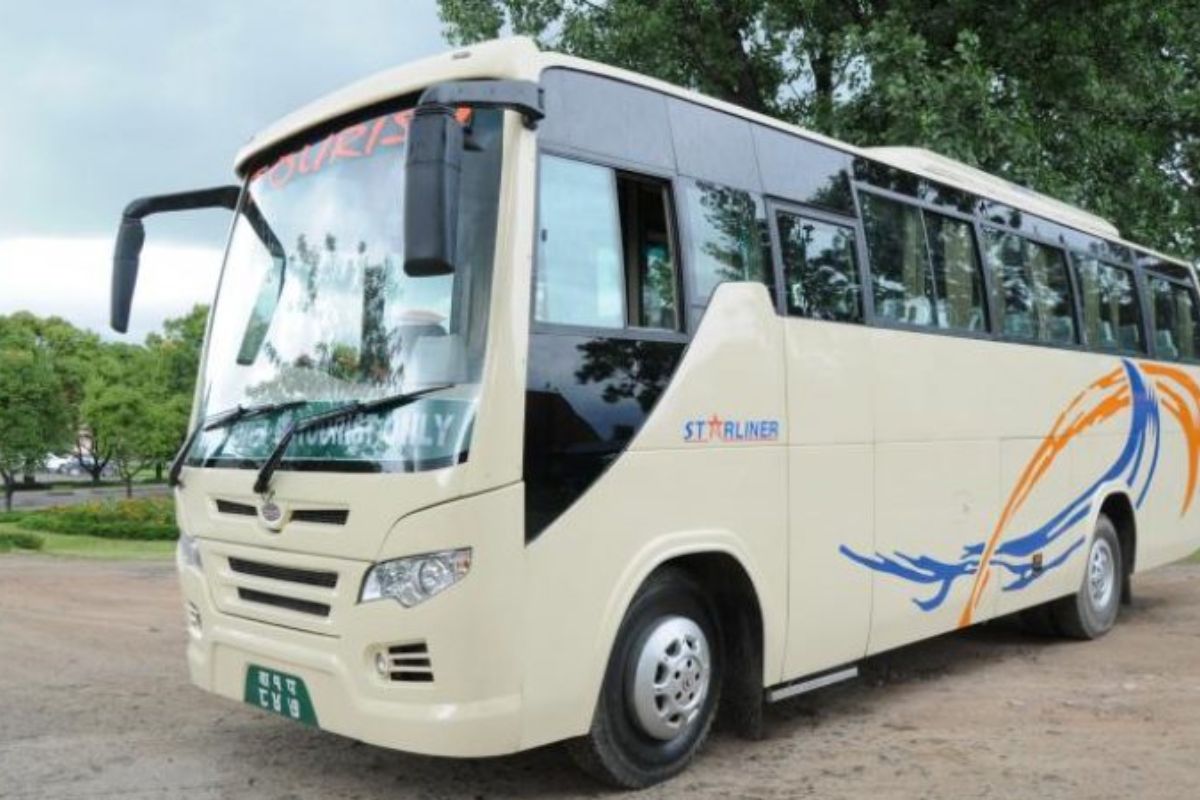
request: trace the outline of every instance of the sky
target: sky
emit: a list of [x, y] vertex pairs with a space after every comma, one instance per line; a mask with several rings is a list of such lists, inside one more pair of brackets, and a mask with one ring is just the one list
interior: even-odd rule
[[58, 315], [113, 340], [140, 341], [168, 317], [182, 315], [197, 302], [212, 302], [230, 220], [228, 212], [212, 211], [154, 217], [146, 221], [147, 239], [128, 335], [120, 337], [107, 328], [113, 238], [123, 206], [134, 197], [233, 183], [233, 155], [250, 136], [276, 119], [326, 93], [371, 73], [445, 50], [435, 0], [206, 0], [198, 2], [59, 0], [31, 3], [26, 0], [0, 0], [0, 275], [0, 315], [24, 309], [41, 316]]

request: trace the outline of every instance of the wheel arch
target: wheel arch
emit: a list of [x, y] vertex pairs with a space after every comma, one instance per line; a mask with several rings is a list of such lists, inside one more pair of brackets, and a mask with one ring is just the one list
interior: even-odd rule
[[1100, 505], [1096, 516], [1104, 515], [1111, 521], [1116, 529], [1121, 552], [1122, 569], [1121, 582], [1122, 603], [1129, 603], [1132, 597], [1131, 578], [1136, 568], [1137, 544], [1137, 517], [1135, 507], [1128, 493], [1122, 490], [1115, 490], [1108, 493]]
[[772, 605], [764, 576], [734, 537], [725, 534], [686, 542], [667, 540], [637, 559], [614, 588], [598, 635], [594, 674], [589, 683], [590, 708], [594, 708], [603, 684], [604, 674], [621, 624], [637, 592], [654, 573], [666, 567], [679, 568], [689, 573], [709, 592], [718, 615], [730, 668], [726, 674], [740, 677], [726, 686], [730, 693], [723, 702], [718, 714], [745, 735], [756, 736], [761, 722], [762, 688], [772, 681], [768, 665], [781, 663], [783, 651], [784, 620], [779, 617], [786, 603], [786, 587], [781, 587], [784, 594]]

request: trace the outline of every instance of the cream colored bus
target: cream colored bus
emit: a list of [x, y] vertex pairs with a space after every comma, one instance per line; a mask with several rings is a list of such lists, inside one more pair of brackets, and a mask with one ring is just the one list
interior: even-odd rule
[[203, 689], [379, 746], [463, 758], [504, 754], [566, 739], [585, 768], [623, 787], [646, 786], [683, 770], [720, 714], [748, 736], [758, 732], [763, 704], [853, 676], [856, 662], [874, 653], [1017, 611], [1044, 631], [1091, 639], [1111, 629], [1134, 574], [1184, 556], [1200, 546], [1200, 302], [1189, 265], [1124, 241], [1112, 223], [930, 153], [906, 148], [857, 149], [654, 80], [548, 52], [518, 38], [464, 49], [377, 75], [298, 110], [251, 140], [235, 161], [241, 185], [139, 200], [126, 210], [114, 262], [113, 327], [126, 328], [146, 214], [212, 206], [231, 208], [235, 217], [204, 349], [191, 434], [172, 473], [182, 535], [178, 552], [192, 681]]

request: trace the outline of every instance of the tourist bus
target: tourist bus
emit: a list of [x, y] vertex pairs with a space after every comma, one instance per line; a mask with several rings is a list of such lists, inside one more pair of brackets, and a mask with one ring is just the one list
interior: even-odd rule
[[1112, 628], [1134, 574], [1185, 556], [1200, 546], [1200, 296], [1190, 265], [1124, 240], [1113, 223], [922, 149], [853, 147], [675, 86], [510, 39], [471, 47], [378, 74], [296, 111], [252, 138], [235, 159], [239, 185], [140, 199], [125, 211], [114, 259], [112, 325], [126, 330], [146, 215], [204, 207], [230, 208], [233, 222], [203, 351], [190, 434], [173, 469], [190, 678], [200, 688], [365, 742], [416, 753], [466, 757], [500, 755], [565, 740], [584, 767], [620, 786], [644, 787], [682, 771], [720, 715], [744, 735], [758, 735], [763, 705], [850, 677], [867, 656], [1017, 611], [1042, 631], [1091, 640]]

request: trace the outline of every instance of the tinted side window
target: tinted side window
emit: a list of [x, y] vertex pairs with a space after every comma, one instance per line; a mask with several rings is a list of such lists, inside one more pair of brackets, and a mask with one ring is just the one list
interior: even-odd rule
[[785, 295], [789, 314], [823, 320], [859, 323], [862, 319], [861, 287], [855, 249], [855, 232], [852, 227], [811, 219], [779, 210], [776, 215], [784, 272]]
[[605, 328], [637, 327], [679, 330], [677, 262], [674, 253], [669, 184], [659, 180], [552, 156], [543, 156], [541, 163], [539, 206], [538, 261], [535, 282], [535, 318], [541, 322]]
[[765, 215], [762, 201], [751, 193], [697, 180], [686, 188], [687, 218], [691, 228], [691, 244], [687, 268], [690, 272], [693, 291], [692, 302], [701, 307], [705, 306], [717, 285], [727, 281], [759, 281], [772, 288], [773, 280]]
[[1182, 359], [1200, 360], [1200, 309], [1194, 291], [1187, 286], [1151, 276], [1149, 283], [1154, 316], [1155, 340], [1158, 357], [1176, 360]]
[[983, 286], [973, 229], [969, 223], [864, 192], [861, 196], [865, 231], [871, 259], [873, 290], [877, 315], [887, 320], [946, 329], [986, 331], [986, 319]]
[[918, 208], [864, 193], [861, 197], [863, 221], [870, 261], [876, 315], [891, 321], [926, 326], [934, 325], [933, 281], [921, 214]]
[[1106, 351], [1145, 352], [1145, 346], [1143, 339], [1140, 309], [1132, 271], [1085, 256], [1075, 255], [1074, 260], [1080, 295], [1084, 340], [1089, 346]]
[[1058, 249], [1038, 244], [1006, 231], [987, 229], [985, 236], [985, 255], [988, 266], [992, 270], [1000, 315], [1000, 330], [1009, 337], [1056, 344], [1072, 344], [1078, 342], [1074, 318], [1069, 277], [1063, 253]]
[[583, 326], [619, 328], [624, 326], [624, 287], [622, 271], [622, 243], [615, 175], [611, 169], [545, 155], [541, 160], [539, 210], [538, 259], [535, 284], [535, 318], [539, 321]]
[[932, 263], [938, 327], [982, 332], [987, 329], [984, 288], [973, 227], [970, 223], [935, 213], [923, 212]]

